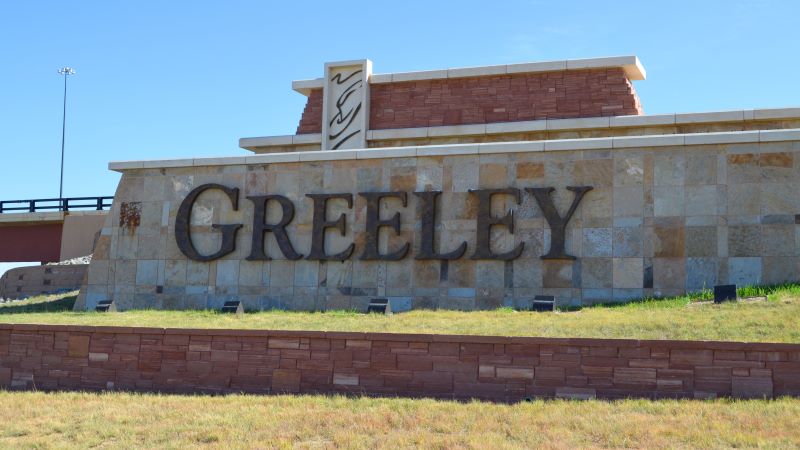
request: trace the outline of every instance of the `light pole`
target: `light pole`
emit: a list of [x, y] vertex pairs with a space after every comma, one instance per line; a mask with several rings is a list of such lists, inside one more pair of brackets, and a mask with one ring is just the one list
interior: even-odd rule
[[[64, 163], [65, 132], [66, 114], [67, 81], [67, 77], [76, 73], [71, 67], [63, 67], [58, 72], [58, 74], [63, 75], [64, 79], [63, 111], [62, 120], [62, 133], [61, 154], [60, 175], [59, 196], [60, 202], [63, 198], [63, 185]], [[60, 208], [63, 209], [63, 203]]]

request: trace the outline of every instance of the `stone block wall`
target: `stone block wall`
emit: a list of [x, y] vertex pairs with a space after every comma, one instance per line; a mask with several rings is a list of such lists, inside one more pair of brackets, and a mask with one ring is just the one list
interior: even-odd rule
[[[502, 75], [464, 78], [438, 79], [376, 84], [370, 85], [369, 127], [374, 130], [385, 129], [493, 123], [565, 118], [594, 117], [642, 114], [642, 108], [632, 83], [621, 68], [600, 69]], [[310, 93], [297, 130], [297, 134], [321, 133], [322, 89], [315, 89]]]
[[[643, 297], [677, 295], [723, 283], [768, 284], [797, 280], [800, 267], [800, 142], [789, 141], [594, 150], [530, 152], [285, 163], [132, 169], [124, 171], [110, 216], [102, 233], [77, 308], [92, 308], [101, 299], [114, 298], [119, 308], [219, 308], [225, 300], [242, 300], [248, 310], [276, 308], [306, 310], [345, 309], [364, 310], [372, 297], [389, 297], [398, 311], [414, 308], [491, 309], [503, 306], [528, 307], [536, 294], [555, 295], [559, 304], [586, 304]], [[270, 232], [265, 237], [268, 261], [250, 261], [254, 204], [246, 196], [276, 194], [287, 196], [295, 205], [295, 215], [286, 232], [298, 254], [309, 255], [313, 213], [310, 193], [351, 193], [354, 201], [352, 209], [342, 200], [330, 201], [328, 219], [345, 214], [346, 234], [327, 232], [326, 252], [333, 254], [355, 244], [353, 255], [344, 261], [287, 260]], [[568, 223], [565, 234], [566, 252], [576, 260], [542, 260], [551, 245], [551, 229], [534, 197], [525, 191], [518, 206], [512, 196], [496, 196], [492, 213], [498, 217], [513, 209], [514, 234], [504, 227], [493, 228], [490, 246], [498, 254], [524, 244], [520, 257], [509, 261], [471, 258], [476, 248], [477, 199], [470, 189], [552, 187], [556, 210], [564, 216], [574, 198], [567, 186], [591, 186]], [[177, 247], [174, 222], [179, 205], [194, 187], [213, 182], [240, 190], [238, 212], [220, 191], [208, 191], [197, 200], [192, 217], [192, 239], [200, 252], [207, 255], [220, 248], [220, 233], [211, 224], [241, 224], [232, 253], [212, 262], [189, 260]], [[382, 218], [400, 213], [400, 236], [383, 229], [379, 250], [385, 254], [409, 242], [409, 255], [397, 261], [364, 261], [366, 200], [359, 192], [399, 191], [409, 193], [406, 208], [396, 199], [383, 200]], [[442, 190], [436, 220], [436, 251], [448, 252], [467, 242], [465, 256], [454, 260], [416, 260], [420, 247], [420, 203], [414, 191]], [[280, 214], [276, 204], [270, 204], [267, 221], [274, 224]]]
[[800, 395], [800, 345], [795, 344], [543, 338], [249, 330], [206, 330], [26, 325], [0, 325], [0, 388], [52, 390], [120, 390], [189, 393], [330, 393], [471, 399], [513, 402], [532, 397], [592, 398], [709, 398], [725, 396], [740, 398]]
[[54, 265], [21, 267], [8, 270], [0, 279], [0, 299], [19, 299], [39, 295], [76, 290], [80, 288], [88, 268], [87, 264], [78, 264], [74, 265]]

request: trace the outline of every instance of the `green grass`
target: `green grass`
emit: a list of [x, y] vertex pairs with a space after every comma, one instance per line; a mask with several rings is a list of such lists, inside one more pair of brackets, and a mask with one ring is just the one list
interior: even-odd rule
[[274, 311], [247, 313], [241, 318], [208, 310], [192, 311], [138, 310], [117, 313], [74, 312], [70, 310], [75, 295], [42, 297], [0, 305], [0, 323], [22, 323], [157, 327], [174, 328], [226, 328], [340, 331], [524, 336], [709, 340], [800, 343], [800, 284], [770, 287], [748, 287], [740, 291], [741, 296], [766, 295], [767, 301], [751, 302], [731, 302], [718, 305], [703, 301], [709, 294], [665, 299], [647, 299], [623, 304], [599, 305], [578, 310], [543, 313], [516, 311], [509, 308], [476, 312], [416, 310], [391, 316], [367, 315], [349, 311], [332, 311], [321, 313]]
[[508, 405], [477, 402], [462, 403], [424, 399], [385, 399], [315, 395], [293, 396], [186, 396], [115, 393], [72, 393], [0, 392], [0, 409], [7, 412], [0, 433], [0, 448], [393, 448], [739, 448], [744, 447], [799, 448], [800, 434], [797, 419], [800, 415], [800, 399], [702, 401], [698, 400], [538, 401]]

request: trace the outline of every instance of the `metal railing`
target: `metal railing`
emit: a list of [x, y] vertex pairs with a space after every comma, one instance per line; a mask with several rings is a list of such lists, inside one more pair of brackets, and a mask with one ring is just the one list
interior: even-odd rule
[[105, 196], [103, 197], [85, 197], [63, 198], [20, 200], [16, 200], [0, 201], [0, 214], [12, 212], [26, 212], [30, 213], [44, 211], [62, 211], [85, 210], [94, 210], [101, 211], [110, 208], [113, 196]]

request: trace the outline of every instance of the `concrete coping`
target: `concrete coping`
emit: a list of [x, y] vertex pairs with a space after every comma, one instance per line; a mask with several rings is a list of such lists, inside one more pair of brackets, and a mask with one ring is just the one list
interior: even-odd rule
[[90, 210], [83, 211], [79, 210], [77, 211], [71, 211], [63, 212], [59, 211], [29, 212], [9, 212], [0, 214], [0, 224], [7, 223], [32, 222], [63, 222], [66, 216], [78, 216], [101, 215], [108, 214], [107, 210], [100, 211]]
[[[630, 80], [645, 80], [646, 72], [638, 57], [631, 55], [606, 57], [547, 61], [459, 68], [380, 74], [371, 74], [369, 84], [380, 84], [437, 79], [460, 78], [513, 74], [609, 68], [619, 67], [623, 69]], [[324, 78], [316, 78], [314, 79], [298, 80], [292, 81], [292, 89], [306, 96], [314, 89], [322, 89], [324, 84]]]
[[658, 135], [528, 141], [479, 143], [358, 149], [258, 154], [251, 156], [244, 156], [135, 161], [118, 161], [109, 163], [109, 169], [116, 171], [156, 168], [216, 166], [345, 160], [466, 155], [588, 150], [609, 150], [642, 147], [660, 147], [690, 145], [701, 145], [790, 141], [800, 141], [800, 128], [788, 129]]
[[[800, 108], [773, 108], [723, 111], [696, 113], [680, 113], [656, 115], [639, 115], [562, 119], [548, 119], [529, 121], [409, 128], [371, 130], [367, 131], [367, 141], [437, 137], [469, 136], [548, 131], [565, 131], [587, 129], [604, 129], [693, 124], [741, 122], [788, 119], [800, 119]], [[311, 134], [240, 138], [239, 147], [250, 150], [261, 147], [284, 146], [294, 146], [306, 144], [320, 144], [322, 140], [321, 133]]]

